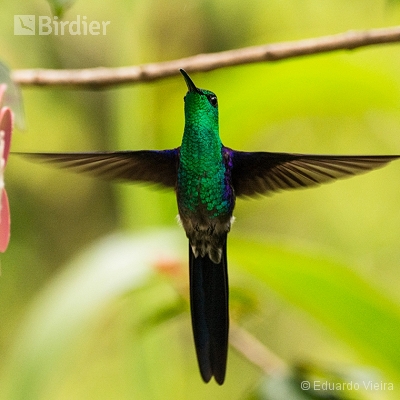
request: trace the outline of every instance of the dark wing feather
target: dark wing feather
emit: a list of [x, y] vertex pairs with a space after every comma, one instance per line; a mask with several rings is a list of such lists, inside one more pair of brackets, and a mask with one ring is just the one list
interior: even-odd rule
[[259, 194], [269, 194], [275, 191], [311, 187], [338, 179], [357, 175], [381, 167], [400, 157], [399, 155], [367, 156], [349, 156], [315, 155], [263, 152], [246, 152], [236, 151], [226, 148], [226, 154], [232, 165], [232, 183], [237, 196], [253, 196]]
[[179, 153], [179, 148], [167, 150], [157, 151], [146, 150], [136, 151], [104, 152], [82, 153], [16, 153], [24, 156], [55, 164], [63, 168], [70, 168], [82, 172], [112, 180], [120, 180], [155, 183], [174, 188], [176, 184]]

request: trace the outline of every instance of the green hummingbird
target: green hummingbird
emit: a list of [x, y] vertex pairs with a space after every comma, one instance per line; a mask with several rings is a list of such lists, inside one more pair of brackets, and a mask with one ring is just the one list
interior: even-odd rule
[[338, 179], [355, 175], [381, 167], [400, 157], [396, 155], [371, 156], [313, 155], [271, 152], [246, 152], [234, 150], [223, 145], [219, 135], [218, 106], [217, 96], [211, 91], [198, 88], [185, 71], [181, 69], [188, 91], [184, 98], [185, 125], [181, 146], [173, 149], [82, 153], [33, 153], [25, 154], [69, 168], [110, 179], [159, 184], [175, 190], [180, 220], [189, 242], [190, 302], [193, 333], [199, 368], [204, 381], [208, 383], [213, 376], [220, 386], [225, 380], [228, 346], [229, 318], [228, 300], [227, 236], [231, 228], [236, 197], [248, 197], [283, 190], [310, 187]]

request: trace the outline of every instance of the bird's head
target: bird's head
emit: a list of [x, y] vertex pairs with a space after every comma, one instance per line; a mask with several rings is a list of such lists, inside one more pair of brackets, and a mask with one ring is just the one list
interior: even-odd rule
[[185, 104], [185, 114], [186, 122], [202, 125], [206, 124], [213, 128], [218, 129], [218, 105], [217, 96], [212, 92], [208, 90], [197, 88], [193, 81], [183, 69], [180, 69], [188, 88], [188, 91], [184, 98]]

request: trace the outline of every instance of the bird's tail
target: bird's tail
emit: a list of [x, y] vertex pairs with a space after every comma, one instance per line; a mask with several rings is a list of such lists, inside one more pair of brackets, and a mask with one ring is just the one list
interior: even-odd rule
[[221, 262], [217, 264], [210, 260], [208, 255], [196, 258], [193, 253], [191, 246], [189, 244], [190, 290], [190, 294], [192, 326], [198, 362], [203, 381], [208, 382], [213, 375], [218, 384], [222, 385], [225, 378], [228, 344], [229, 320], [228, 297], [228, 281], [226, 247], [226, 240], [223, 248]]

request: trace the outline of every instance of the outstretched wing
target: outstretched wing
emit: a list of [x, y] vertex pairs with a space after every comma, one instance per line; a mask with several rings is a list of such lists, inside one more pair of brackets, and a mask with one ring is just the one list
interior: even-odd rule
[[112, 180], [123, 180], [137, 182], [146, 182], [160, 184], [164, 186], [174, 188], [176, 184], [179, 153], [179, 148], [169, 150], [155, 151], [148, 150], [134, 151], [106, 152], [80, 153], [16, 153], [24, 156], [55, 164], [63, 168], [70, 168], [82, 172]]
[[338, 179], [357, 175], [381, 167], [400, 157], [399, 155], [367, 156], [351, 156], [317, 155], [264, 152], [246, 152], [236, 151], [226, 148], [226, 153], [232, 164], [232, 183], [237, 196], [253, 196], [259, 194], [269, 194], [275, 191], [311, 187]]

